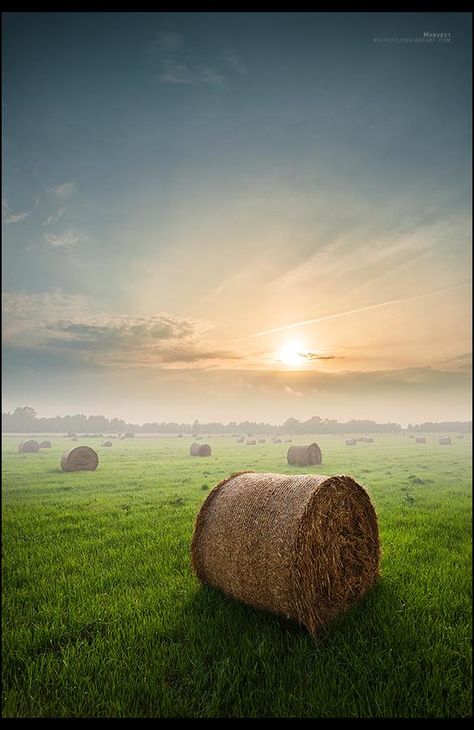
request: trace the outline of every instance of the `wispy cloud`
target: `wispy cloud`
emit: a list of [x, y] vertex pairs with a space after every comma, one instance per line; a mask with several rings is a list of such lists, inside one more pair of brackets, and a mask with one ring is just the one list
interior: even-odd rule
[[19, 222], [25, 219], [31, 215], [37, 208], [41, 199], [38, 195], [33, 198], [34, 203], [33, 207], [27, 211], [19, 212], [13, 212], [9, 207], [5, 201], [2, 201], [2, 222], [6, 224], [10, 224]]
[[70, 230], [60, 234], [51, 234], [49, 233], [43, 234], [43, 240], [50, 248], [61, 248], [65, 250], [72, 250], [81, 239], [82, 235], [79, 231], [74, 230]]
[[161, 82], [178, 85], [190, 85], [194, 86], [203, 85], [208, 85], [218, 87], [224, 86], [225, 80], [223, 76], [214, 68], [198, 66], [192, 67], [184, 63], [179, 62], [173, 59], [164, 59], [162, 62], [162, 69], [159, 77]]
[[229, 66], [236, 70], [239, 74], [244, 75], [248, 75], [249, 72], [247, 66], [241, 57], [231, 48], [227, 48], [224, 52], [224, 59]]
[[68, 181], [50, 188], [50, 192], [52, 195], [60, 200], [67, 200], [75, 196], [78, 190], [76, 181]]
[[42, 223], [43, 226], [48, 226], [57, 223], [64, 214], [66, 210], [66, 206], [60, 208], [52, 214], [45, 219]]
[[341, 356], [320, 354], [312, 352], [308, 352], [306, 353], [298, 353], [300, 356], [309, 360], [328, 360], [341, 359]]
[[222, 89], [226, 83], [225, 75], [213, 65], [203, 64], [201, 55], [194, 45], [189, 43], [185, 35], [168, 29], [156, 33], [151, 48], [152, 57], [158, 57], [159, 72], [158, 77], [159, 81], [164, 84], [188, 86], [209, 86]]
[[471, 285], [471, 282], [464, 282], [464, 283], [409, 297], [385, 301], [361, 307], [309, 319], [299, 321], [291, 324], [265, 330], [234, 340], [235, 341], [241, 341], [249, 339], [253, 337], [258, 337], [278, 332], [285, 331], [320, 322], [348, 316], [388, 306], [411, 302], [438, 295], [443, 293], [457, 290]]
[[185, 45], [185, 40], [183, 35], [173, 31], [169, 30], [167, 31], [160, 31], [156, 33], [153, 43], [153, 46], [159, 49], [165, 53], [175, 53], [183, 49]]

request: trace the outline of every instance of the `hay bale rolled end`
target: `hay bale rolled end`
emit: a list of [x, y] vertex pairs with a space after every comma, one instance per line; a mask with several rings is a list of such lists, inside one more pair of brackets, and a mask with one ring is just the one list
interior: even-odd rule
[[222, 481], [209, 493], [197, 516], [191, 547], [192, 565], [198, 579], [251, 606], [269, 611], [299, 622], [314, 634], [361, 598], [379, 577], [380, 546], [376, 514], [367, 491], [349, 476], [285, 475], [267, 473], [239, 472]]
[[61, 469], [66, 472], [83, 471], [93, 471], [97, 468], [99, 461], [98, 455], [96, 451], [90, 447], [86, 446], [79, 446], [66, 451], [63, 455], [61, 461]]
[[18, 448], [18, 452], [23, 453], [35, 453], [40, 450], [40, 446], [38, 442], [34, 439], [27, 439], [20, 442]]
[[318, 465], [322, 463], [322, 455], [320, 447], [317, 443], [311, 443], [313, 444], [299, 446], [295, 445], [289, 447], [287, 454], [287, 460], [289, 465], [303, 466]]
[[206, 457], [211, 455], [212, 450], [209, 444], [202, 444], [195, 442], [190, 446], [190, 455], [195, 456]]

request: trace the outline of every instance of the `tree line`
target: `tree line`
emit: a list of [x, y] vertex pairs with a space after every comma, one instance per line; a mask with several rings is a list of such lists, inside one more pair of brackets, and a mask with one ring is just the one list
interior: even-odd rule
[[[345, 422], [314, 416], [306, 421], [290, 418], [280, 425], [249, 421], [222, 423], [218, 422], [200, 423], [197, 419], [191, 424], [172, 422], [151, 422], [140, 425], [126, 422], [125, 420], [116, 418], [109, 419], [103, 416], [78, 414], [45, 418], [39, 417], [32, 407], [17, 407], [13, 412], [2, 413], [2, 432], [35, 433], [71, 433], [122, 433], [126, 432], [143, 433], [173, 433], [187, 435], [212, 433], [217, 434], [273, 434], [277, 435], [281, 433], [295, 435], [299, 434], [364, 433], [399, 433], [403, 430], [400, 424], [392, 422], [380, 423], [370, 420], [355, 419]], [[472, 422], [454, 422], [432, 423], [409, 424], [407, 431], [453, 431], [472, 432]]]

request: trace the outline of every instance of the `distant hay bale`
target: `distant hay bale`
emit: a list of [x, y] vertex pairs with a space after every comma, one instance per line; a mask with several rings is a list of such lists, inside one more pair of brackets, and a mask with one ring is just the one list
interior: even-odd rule
[[266, 443], [266, 439], [258, 439], [258, 443]]
[[285, 443], [292, 443], [292, 439], [290, 438], [291, 439], [287, 439], [286, 438]]
[[256, 443], [257, 443], [255, 439], [248, 439], [247, 438], [246, 445], [256, 445]]
[[300, 466], [320, 465], [322, 461], [322, 455], [320, 447], [316, 442], [308, 445], [294, 445], [289, 447], [287, 455], [288, 464]]
[[362, 440], [366, 443], [373, 443], [374, 439], [371, 437], [366, 437]]
[[77, 436], [78, 435], [74, 432], [68, 432], [67, 434], [67, 438], [72, 438]]
[[282, 443], [282, 440], [279, 438], [275, 438], [272, 440], [274, 444], [277, 444]]
[[356, 440], [356, 442], [362, 442], [364, 441], [364, 437], [357, 437]]
[[73, 436], [69, 439], [72, 441], [77, 442], [78, 439], [77, 436]]
[[198, 579], [251, 606], [270, 611], [301, 623], [313, 634], [360, 599], [379, 576], [380, 547], [376, 513], [367, 492], [349, 476], [285, 475], [266, 473], [240, 472], [223, 480], [209, 493], [197, 516], [191, 547], [192, 565]]
[[63, 471], [68, 472], [84, 470], [88, 471], [92, 471], [96, 469], [99, 461], [97, 452], [89, 446], [79, 446], [66, 451], [63, 455], [61, 461], [61, 467]]
[[102, 443], [102, 446], [105, 447], [112, 447], [113, 445], [111, 441], [106, 441]]
[[426, 438], [424, 437], [416, 437], [415, 442], [418, 443], [426, 443]]
[[203, 457], [210, 456], [212, 452], [210, 445], [206, 444], [201, 444], [194, 442], [190, 447], [190, 455], [195, 456], [199, 456]]
[[439, 444], [442, 445], [451, 445], [451, 438], [449, 437], [440, 437], [439, 440]]
[[345, 445], [348, 446], [355, 446], [356, 444], [357, 443], [355, 438], [351, 438], [353, 439], [346, 439], [345, 441]]
[[123, 437], [123, 438], [127, 439], [131, 438], [135, 438], [135, 433], [131, 432], [126, 432]]
[[39, 442], [34, 439], [27, 439], [20, 442], [18, 448], [18, 452], [23, 453], [34, 453], [39, 451], [40, 447]]
[[39, 443], [39, 448], [50, 448], [52, 447], [52, 443], [48, 440], [44, 440]]

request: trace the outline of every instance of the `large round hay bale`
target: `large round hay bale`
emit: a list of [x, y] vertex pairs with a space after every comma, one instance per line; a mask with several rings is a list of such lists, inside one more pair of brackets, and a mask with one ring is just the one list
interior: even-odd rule
[[34, 439], [27, 439], [20, 442], [18, 448], [18, 452], [23, 453], [31, 453], [38, 452], [40, 448], [38, 441]]
[[442, 445], [451, 445], [451, 439], [448, 435], [448, 437], [440, 437], [439, 440], [439, 444]]
[[256, 445], [256, 443], [257, 443], [255, 439], [247, 439], [246, 441], [246, 445]]
[[113, 445], [111, 441], [106, 441], [102, 443], [102, 446], [105, 447], [112, 447]]
[[322, 455], [320, 447], [316, 442], [308, 445], [294, 445], [289, 447], [287, 454], [288, 465], [306, 466], [321, 464], [322, 460]]
[[366, 437], [362, 440], [366, 443], [373, 443], [374, 439], [371, 437]]
[[40, 450], [42, 448], [50, 448], [52, 447], [52, 443], [48, 440], [44, 440], [39, 443]]
[[190, 454], [193, 456], [199, 456], [203, 457], [210, 456], [212, 452], [210, 445], [206, 444], [201, 444], [194, 442], [190, 447]]
[[97, 452], [89, 446], [79, 446], [66, 451], [63, 455], [61, 461], [61, 467], [63, 471], [67, 472], [84, 470], [91, 471], [96, 469], [99, 461]]
[[287, 475], [267, 473], [239, 472], [222, 481], [209, 493], [197, 516], [191, 548], [193, 569], [199, 579], [252, 606], [270, 611], [300, 622], [312, 633], [326, 625], [337, 615], [344, 612], [365, 593], [379, 575], [380, 547], [376, 514], [367, 492], [349, 476]]
[[415, 442], [418, 443], [426, 443], [426, 438], [424, 437], [416, 437]]

